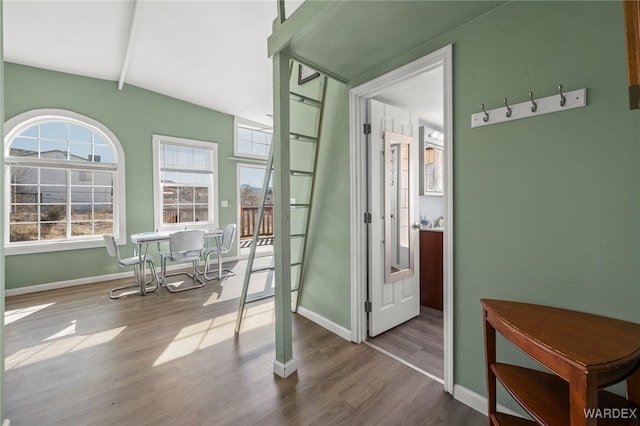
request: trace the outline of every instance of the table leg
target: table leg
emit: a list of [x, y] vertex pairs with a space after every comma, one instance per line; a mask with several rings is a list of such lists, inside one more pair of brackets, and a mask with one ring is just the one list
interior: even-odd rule
[[570, 413], [570, 425], [573, 426], [593, 426], [597, 425], [597, 420], [595, 416], [589, 416], [588, 413], [590, 410], [598, 408], [597, 390], [597, 375], [593, 374], [585, 374], [583, 371], [573, 370], [570, 375], [569, 391]]
[[487, 382], [488, 421], [489, 425], [492, 426], [492, 414], [494, 416], [497, 410], [496, 395], [496, 377], [492, 369], [492, 365], [496, 364], [496, 331], [486, 318], [486, 310], [484, 313], [485, 318], [484, 322], [485, 342], [486, 372]]

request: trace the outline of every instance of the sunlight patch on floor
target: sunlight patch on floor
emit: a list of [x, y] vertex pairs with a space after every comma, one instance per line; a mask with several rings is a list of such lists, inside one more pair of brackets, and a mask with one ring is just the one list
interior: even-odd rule
[[5, 362], [5, 366], [6, 370], [21, 367], [67, 354], [94, 347], [112, 340], [120, 334], [127, 326], [125, 326], [87, 335], [65, 337], [58, 340], [30, 347], [19, 351], [6, 357]]
[[72, 320], [70, 326], [53, 335], [46, 338], [42, 341], [47, 341], [52, 340], [63, 337], [73, 335], [76, 333], [76, 325], [77, 321], [76, 320]]
[[[182, 328], [171, 342], [153, 364], [154, 367], [189, 355], [212, 346], [229, 339], [233, 339], [237, 312], [233, 312], [228, 314], [193, 324]], [[273, 323], [276, 320], [272, 302], [250, 306], [246, 309], [240, 333]]]
[[39, 311], [55, 304], [55, 302], [45, 304], [23, 308], [7, 311], [5, 311], [4, 324], [7, 325], [12, 323], [27, 316]]

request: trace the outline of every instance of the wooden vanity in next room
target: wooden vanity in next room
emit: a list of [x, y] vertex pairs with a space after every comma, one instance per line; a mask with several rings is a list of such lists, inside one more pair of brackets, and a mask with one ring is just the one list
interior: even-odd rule
[[443, 309], [443, 228], [437, 229], [422, 229], [420, 232], [420, 301], [421, 305], [433, 308], [442, 311]]

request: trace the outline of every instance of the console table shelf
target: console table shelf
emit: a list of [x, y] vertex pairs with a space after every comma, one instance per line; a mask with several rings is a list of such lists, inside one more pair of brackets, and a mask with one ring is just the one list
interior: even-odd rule
[[[545, 306], [508, 301], [483, 299], [488, 392], [489, 418], [490, 425], [583, 425], [638, 424], [640, 397], [640, 325], [634, 323], [578, 312]], [[510, 342], [548, 369], [550, 373], [496, 362], [496, 330]], [[496, 412], [496, 379], [500, 382], [509, 393], [536, 422]], [[623, 380], [627, 380], [627, 399], [601, 389]]]

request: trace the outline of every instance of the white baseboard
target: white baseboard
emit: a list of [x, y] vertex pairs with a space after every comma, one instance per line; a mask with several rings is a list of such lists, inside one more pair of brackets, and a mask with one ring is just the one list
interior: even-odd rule
[[297, 313], [306, 318], [317, 324], [348, 341], [351, 341], [351, 331], [339, 325], [320, 315], [301, 306], [299, 306], [297, 312]]
[[276, 360], [273, 365], [273, 372], [277, 375], [282, 378], [286, 378], [292, 374], [297, 370], [297, 363], [295, 359], [290, 360], [284, 364]]
[[[484, 415], [487, 416], [488, 412], [487, 398], [460, 385], [455, 384], [454, 387], [454, 391], [453, 395], [455, 399], [472, 408]], [[524, 417], [520, 414], [499, 404], [497, 407], [500, 412], [522, 418]]]
[[[129, 271], [117, 273], [98, 276], [88, 277], [77, 279], [54, 282], [23, 287], [12, 289], [5, 289], [5, 297], [9, 297], [19, 295], [70, 287], [97, 283], [112, 280], [133, 277], [133, 270], [127, 270]], [[185, 268], [185, 264], [177, 264], [166, 267], [168, 271], [172, 271]], [[237, 257], [231, 257], [229, 258], [223, 258], [223, 263], [237, 261]], [[158, 274], [160, 273], [159, 267], [156, 267]]]

